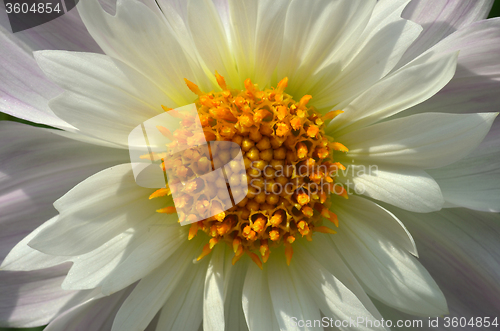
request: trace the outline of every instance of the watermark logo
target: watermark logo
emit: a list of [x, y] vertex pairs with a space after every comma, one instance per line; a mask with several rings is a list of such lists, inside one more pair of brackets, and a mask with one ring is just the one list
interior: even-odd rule
[[228, 141], [213, 141], [207, 142], [195, 104], [191, 104], [164, 113], [150, 119], [135, 128], [129, 135], [129, 151], [134, 176], [138, 185], [149, 188], [170, 188], [174, 204], [182, 226], [218, 215], [234, 206], [243, 200], [248, 192], [248, 184], [242, 150], [238, 144]]
[[4, 0], [5, 10], [9, 20], [13, 34], [14, 33], [29, 29], [48, 22], [63, 15], [75, 7], [79, 0]]

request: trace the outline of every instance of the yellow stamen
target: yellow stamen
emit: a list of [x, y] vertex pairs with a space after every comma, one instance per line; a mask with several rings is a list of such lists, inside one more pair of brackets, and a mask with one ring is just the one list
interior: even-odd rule
[[300, 142], [297, 145], [297, 155], [299, 158], [300, 159], [307, 157], [308, 153], [308, 151], [307, 147], [304, 143]]
[[262, 262], [259, 257], [255, 253], [251, 252], [246, 251], [248, 252], [247, 253], [250, 257], [257, 265], [261, 270], [263, 269]]
[[235, 238], [233, 241], [233, 251], [236, 253], [241, 246], [241, 240], [239, 238]]
[[326, 114], [321, 118], [324, 120], [330, 120], [343, 113], [345, 112], [341, 110], [334, 110], [336, 111], [331, 111]]
[[199, 261], [209, 254], [210, 253], [212, 249], [210, 248], [210, 244], [206, 244], [203, 248], [202, 253], [198, 256], [197, 261]]
[[272, 230], [271, 232], [270, 230], [269, 236], [271, 240], [276, 242], [277, 241], [279, 240], [280, 236], [279, 232], [276, 230]]
[[304, 109], [307, 104], [312, 98], [312, 96], [310, 95], [306, 95], [302, 97], [299, 103], [298, 108], [300, 109]]
[[210, 246], [210, 249], [214, 249], [212, 248], [218, 243], [218, 239], [216, 238], [211, 238], [209, 242]]
[[153, 199], [154, 198], [166, 196], [171, 194], [171, 192], [170, 188], [166, 187], [168, 188], [161, 188], [157, 190], [152, 194], [149, 197], [149, 199]]
[[227, 88], [227, 86], [225, 80], [223, 76], [219, 75], [217, 71], [215, 71], [215, 74], [218, 85], [220, 86], [222, 90], [226, 90]]
[[286, 88], [288, 85], [288, 77], [283, 78], [278, 84], [278, 88], [276, 89], [281, 93], [283, 93]]
[[347, 152], [349, 151], [347, 147], [346, 147], [342, 144], [338, 142], [334, 142], [332, 143], [331, 144], [331, 148], [334, 150], [343, 152]]
[[330, 217], [328, 219], [335, 224], [336, 227], [340, 226], [339, 225], [339, 223], [338, 218], [336, 214], [328, 210], [329, 215]]
[[170, 108], [163, 105], [161, 105], [162, 109], [166, 112], [173, 110], [173, 108]]
[[155, 211], [159, 213], [172, 214], [176, 212], [176, 211], [175, 207], [164, 207], [166, 208], [162, 208]]
[[327, 234], [336, 234], [336, 231], [333, 230], [325, 226], [318, 226], [317, 228], [316, 226], [314, 230], [317, 232], [319, 232]]
[[196, 235], [199, 228], [198, 223], [192, 223], [190, 227], [188, 236], [188, 240], [192, 240]]
[[202, 97], [203, 93], [199, 88], [197, 85], [185, 78], [185, 82], [190, 90], [194, 93]]
[[232, 264], [234, 265], [241, 257], [244, 254], [244, 250], [242, 246], [240, 246], [237, 251], [236, 251], [234, 256], [232, 260]]

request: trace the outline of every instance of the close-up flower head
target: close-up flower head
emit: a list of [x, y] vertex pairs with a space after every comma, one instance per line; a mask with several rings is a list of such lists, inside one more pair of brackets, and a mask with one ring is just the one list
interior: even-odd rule
[[[44, 327], [46, 331], [141, 331], [446, 330], [497, 330], [500, 325], [500, 100], [500, 18], [488, 18], [494, 0], [84, 0], [76, 1], [6, 0], [0, 6], [0, 108], [4, 121], [0, 121], [0, 329]], [[21, 19], [27, 14], [46, 20]]]

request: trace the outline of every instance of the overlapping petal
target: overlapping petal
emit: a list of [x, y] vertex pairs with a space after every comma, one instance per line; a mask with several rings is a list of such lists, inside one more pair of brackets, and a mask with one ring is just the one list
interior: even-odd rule
[[48, 77], [66, 90], [63, 94], [52, 100], [50, 106], [56, 114], [74, 125], [84, 133], [126, 147], [128, 140], [128, 136], [133, 129], [144, 121], [163, 112], [161, 105], [169, 106], [174, 102], [156, 85], [149, 79], [125, 64], [104, 55], [88, 53], [82, 53], [58, 51], [42, 51], [35, 54], [38, 63]]
[[[377, 206], [367, 201], [362, 202], [358, 197], [357, 201], [341, 204], [336, 208], [336, 212], [343, 225], [332, 240], [369, 295], [386, 304], [407, 313], [424, 316], [437, 316], [447, 313], [446, 300], [439, 288], [424, 267], [412, 256], [408, 252], [408, 246], [413, 244], [412, 240], [408, 243], [408, 232], [404, 247], [396, 241], [397, 236], [391, 233], [395, 228], [401, 228], [401, 224], [397, 227], [374, 220], [367, 226], [368, 221], [363, 213], [368, 213], [370, 208], [376, 210]], [[394, 216], [387, 214], [385, 218], [392, 219], [395, 224]], [[372, 212], [372, 217], [381, 218]]]
[[500, 127], [497, 125], [487, 136], [485, 140], [480, 144], [476, 150], [463, 159], [453, 164], [442, 168], [430, 170], [428, 174], [435, 178], [441, 189], [445, 200], [449, 206], [453, 206], [464, 207], [481, 211], [500, 212]]
[[[118, 2], [115, 17], [109, 14], [103, 10], [97, 0], [79, 2], [78, 9], [83, 21], [90, 33], [106, 54], [125, 63], [140, 72], [154, 82], [175, 103], [169, 107], [176, 107], [191, 103], [193, 99], [192, 93], [185, 87], [184, 78], [192, 80], [200, 80], [200, 84], [206, 81], [202, 75], [203, 71], [191, 60], [191, 56], [185, 53], [175, 34], [159, 15], [152, 10], [142, 3], [134, 0], [123, 0]], [[193, 72], [192, 67], [198, 72]]]
[[369, 162], [379, 165], [388, 164], [425, 169], [442, 167], [460, 160], [475, 149], [482, 141], [490, 129], [497, 114], [493, 113], [471, 114], [456, 114], [424, 113], [377, 124], [351, 132], [338, 138], [344, 144], [349, 147], [348, 156], [361, 162]]
[[409, 19], [423, 26], [424, 31], [408, 50], [401, 62], [402, 64], [407, 63], [433, 46], [442, 39], [459, 29], [467, 26], [476, 21], [486, 18], [494, 1], [492, 0], [412, 0], [401, 15], [405, 18]]
[[500, 289], [497, 280], [500, 274], [500, 258], [498, 246], [498, 237], [500, 233], [499, 215], [495, 213], [478, 212], [465, 209], [448, 209], [425, 215], [416, 215], [388, 206], [405, 224], [413, 235], [421, 253], [421, 262], [429, 271], [443, 291], [447, 299], [451, 316], [460, 317], [496, 316], [496, 312], [500, 309], [498, 299]]

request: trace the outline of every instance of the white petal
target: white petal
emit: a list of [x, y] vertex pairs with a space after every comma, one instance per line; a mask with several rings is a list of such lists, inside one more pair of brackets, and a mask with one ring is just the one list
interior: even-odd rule
[[239, 88], [243, 86], [237, 74], [236, 67], [236, 63], [230, 48], [229, 36], [227, 34], [220, 16], [214, 3], [210, 0], [188, 0], [187, 9], [188, 26], [195, 44], [204, 63], [209, 73], [213, 73], [217, 71], [226, 78], [228, 83], [234, 88]]
[[339, 178], [347, 187], [354, 188], [354, 192], [365, 195], [371, 198], [382, 201], [407, 210], [421, 213], [439, 210], [443, 207], [444, 201], [441, 191], [435, 180], [422, 170], [412, 170], [384, 167], [378, 168], [378, 165], [352, 165], [346, 170], [349, 177], [350, 183], [345, 179]]
[[[371, 240], [375, 238], [379, 238], [379, 240], [391, 245], [398, 249], [412, 254], [418, 257], [417, 249], [410, 233], [396, 216], [386, 209], [375, 203], [364, 198], [353, 195], [346, 199], [337, 199], [331, 209], [336, 213], [339, 210], [349, 218], [344, 222], [349, 222], [349, 225], [358, 229], [357, 233], [362, 242], [365, 235], [368, 236], [366, 240]], [[339, 228], [343, 224], [343, 220], [339, 217]], [[328, 224], [328, 226], [334, 229], [333, 225]]]
[[169, 26], [153, 11], [142, 3], [134, 0], [124, 0], [118, 1], [115, 16], [111, 16], [102, 9], [97, 0], [78, 2], [78, 9], [83, 21], [90, 33], [106, 54], [122, 61], [139, 71], [150, 79], [172, 100], [179, 106], [191, 103], [195, 97], [185, 85], [184, 78], [195, 79], [189, 60]]
[[[373, 321], [377, 320], [364, 306], [358, 298], [349, 289], [330, 273], [311, 255], [306, 250], [302, 249], [297, 249], [293, 257], [295, 260], [292, 269], [296, 275], [296, 279], [302, 283], [301, 286], [308, 288], [316, 303], [324, 314], [328, 317], [340, 321], [347, 321], [363, 319], [365, 321], [369, 320]], [[366, 327], [361, 323], [352, 330], [385, 330], [385, 327]], [[342, 328], [347, 330], [348, 328]]]
[[[129, 157], [125, 151], [94, 146], [57, 135], [63, 131], [43, 129], [12, 122], [2, 121], [0, 125], [0, 141], [10, 142], [0, 146], [0, 207], [2, 211], [0, 218], [0, 259], [4, 258], [10, 249], [45, 221], [57, 214], [52, 203], [79, 182], [96, 172], [118, 163], [125, 161]], [[77, 135], [71, 133], [66, 133], [69, 138]]]
[[0, 270], [19, 271], [26, 271], [43, 269], [58, 265], [69, 261], [68, 257], [49, 255], [40, 252], [28, 246], [28, 242], [32, 240], [41, 231], [47, 227], [53, 225], [57, 220], [58, 216], [56, 216], [41, 225], [22, 240], [10, 251], [0, 266]]
[[113, 293], [126, 286], [144, 277], [155, 269], [176, 252], [179, 246], [187, 241], [187, 229], [182, 227], [175, 221], [176, 224], [169, 226], [163, 226], [159, 221], [165, 217], [164, 213], [156, 216], [159, 220], [158, 224], [153, 224], [146, 234], [137, 239], [137, 243], [134, 249], [129, 248], [127, 253], [117, 266], [110, 273], [101, 285], [101, 289], [102, 293], [107, 294]]
[[121, 261], [128, 250], [133, 250], [135, 245], [133, 234], [133, 231], [128, 230], [121, 234], [110, 240], [104, 245], [88, 253], [71, 258], [73, 265], [65, 279], [61, 287], [65, 290], [84, 289], [91, 289], [97, 287], [105, 277], [111, 273]]
[[161, 202], [147, 199], [152, 190], [140, 188], [135, 182], [130, 164], [123, 164], [104, 170], [82, 182], [53, 204], [60, 213], [58, 220], [52, 225], [41, 231], [28, 245], [47, 254], [60, 255], [78, 255], [90, 252], [131, 227], [146, 228], [157, 219], [153, 217], [161, 206]]
[[276, 319], [269, 290], [267, 271], [259, 269], [254, 263], [250, 263], [245, 280], [243, 288], [243, 298], [242, 304], [249, 330], [252, 331], [257, 331], [269, 329], [272, 330], [278, 330], [279, 326]]
[[19, 118], [33, 122], [66, 129], [72, 129], [72, 126], [59, 118], [48, 108], [48, 101], [63, 91], [59, 87], [47, 79], [38, 67], [32, 56], [28, 51], [28, 47], [19, 42], [8, 38], [11, 33], [0, 27], [0, 42], [1, 46], [0, 51], [0, 111]]
[[211, 331], [224, 330], [225, 323], [224, 312], [224, 297], [223, 293], [224, 281], [224, 266], [225, 258], [224, 253], [225, 246], [217, 245], [212, 252], [211, 258], [206, 275], [203, 302], [203, 329], [206, 331]]
[[226, 249], [224, 277], [224, 306], [225, 324], [227, 329], [245, 331], [249, 330], [245, 317], [242, 304], [243, 289], [248, 267], [251, 262], [246, 259], [241, 259], [234, 265], [232, 265], [232, 259], [234, 255], [232, 251]]
[[68, 270], [69, 265], [62, 265], [53, 268], [27, 272], [23, 271], [18, 272], [4, 271], [0, 271], [0, 291], [2, 294], [0, 297], [0, 327], [29, 327], [45, 325], [56, 316], [64, 311], [89, 299], [93, 295], [88, 291], [65, 291], [60, 288], [61, 283]]
[[231, 17], [231, 28], [230, 28], [232, 44], [232, 49], [235, 55], [240, 80], [243, 81], [247, 78], [251, 78], [252, 82], [257, 84], [261, 87], [268, 86], [272, 75], [278, 63], [283, 39], [283, 34], [285, 18], [289, 4], [289, 0], [269, 1], [249, 1], [239, 0], [229, 2], [230, 13]]
[[500, 19], [496, 18], [474, 23], [455, 32], [434, 46], [431, 51], [438, 54], [459, 51], [456, 73], [452, 80], [439, 92], [427, 101], [408, 110], [403, 113], [408, 114], [433, 111], [437, 112], [464, 113], [497, 111], [500, 107], [500, 95], [498, 91], [500, 87], [500, 63], [499, 59], [500, 49]]
[[381, 319], [381, 316], [371, 299], [370, 299], [361, 285], [344, 261], [338, 250], [328, 236], [319, 235], [314, 237], [314, 240], [310, 243], [306, 243], [303, 247], [311, 255], [330, 273], [354, 294], [368, 312], [377, 319]]
[[319, 308], [313, 300], [310, 293], [302, 281], [292, 276], [290, 267], [285, 264], [285, 259], [284, 254], [281, 254], [265, 265], [268, 267], [269, 289], [276, 318], [281, 329], [293, 331], [294, 330], [322, 330], [322, 327], [306, 327], [308, 326], [299, 327], [297, 320], [321, 320]]
[[163, 112], [161, 105], [172, 105], [172, 101], [154, 84], [140, 73], [119, 61], [106, 56], [98, 54], [55, 51], [43, 51], [34, 53], [38, 64], [51, 79], [67, 91], [65, 93], [51, 101], [50, 105], [54, 112], [87, 134], [126, 146], [129, 133], [142, 122]]
[[449, 209], [429, 214], [424, 217], [393, 208], [392, 210], [408, 227], [413, 234], [421, 253], [421, 262], [433, 276], [443, 291], [448, 301], [451, 316], [462, 317], [495, 316], [500, 308], [498, 298], [500, 294], [500, 287], [498, 281], [500, 274], [500, 254], [498, 238], [500, 234], [500, 214], [479, 212], [463, 209]]
[[368, 24], [356, 43], [353, 49], [346, 53], [341, 61], [335, 57], [325, 70], [321, 70], [318, 74], [310, 76], [318, 86], [325, 86], [321, 88], [315, 87], [312, 91], [314, 105], [319, 108], [334, 107], [339, 103], [351, 100], [371, 86], [390, 72], [410, 45], [417, 37], [422, 29], [419, 25], [409, 21], [401, 19], [400, 14], [405, 5], [409, 1], [398, 1], [389, 3], [385, 1], [378, 1]]
[[134, 287], [130, 287], [114, 294], [110, 296], [91, 300], [74, 307], [61, 314], [54, 319], [49, 324], [44, 330], [51, 331], [68, 331], [91, 330], [108, 330], [112, 327], [113, 320], [117, 312], [121, 305]]
[[428, 174], [435, 178], [441, 189], [446, 202], [454, 206], [459, 206], [482, 211], [500, 212], [500, 126], [496, 125], [490, 132], [485, 139], [474, 152], [458, 162], [442, 168], [430, 170]]
[[337, 247], [347, 263], [356, 275], [369, 295], [386, 304], [408, 313], [419, 315], [439, 316], [447, 312], [446, 300], [436, 284], [421, 264], [403, 248], [396, 246], [390, 237], [388, 241], [386, 235], [390, 235], [388, 225], [378, 227], [374, 223], [373, 228], [369, 229], [359, 221], [360, 216], [352, 209], [348, 209], [339, 204], [336, 208], [336, 212], [343, 225], [338, 227], [338, 233], [330, 237]]
[[333, 58], [340, 58], [351, 50], [355, 44], [352, 40], [356, 40], [358, 35], [362, 32], [369, 20], [375, 1], [367, 1], [349, 0], [333, 1], [322, 0], [312, 2], [292, 1], [287, 13], [281, 57], [278, 66], [278, 78], [289, 77], [289, 90], [293, 90], [296, 95], [298, 91], [307, 90], [309, 86], [300, 87], [305, 83], [303, 77], [307, 77]]
[[349, 156], [361, 162], [369, 162], [377, 164], [383, 164], [400, 165], [425, 169], [442, 167], [461, 159], [475, 149], [484, 138], [489, 130], [497, 114], [492, 113], [474, 114], [452, 114], [426, 113], [406, 117], [373, 125], [359, 130], [353, 131], [337, 139], [349, 148]]
[[194, 239], [190, 242], [185, 244], [176, 254], [172, 256], [161, 266], [140, 281], [133, 291], [124, 302], [117, 314], [114, 321], [112, 331], [120, 330], [141, 330], [145, 329], [173, 292], [178, 284], [183, 278], [187, 269], [200, 246], [198, 240]]
[[206, 270], [209, 260], [205, 258], [201, 263], [190, 267], [182, 281], [175, 290], [162, 308], [157, 328], [158, 331], [196, 330], [202, 325], [203, 311], [203, 293], [205, 273], [200, 270]]
[[438, 42], [453, 32], [474, 22], [486, 18], [489, 12], [493, 2], [492, 0], [423, 0], [419, 1], [411, 1], [402, 14], [404, 18], [406, 18], [418, 23], [424, 27], [424, 31], [407, 52], [401, 61], [401, 65], [407, 63], [430, 48]]
[[426, 100], [435, 94], [449, 82], [455, 72], [457, 53], [433, 57], [430, 53], [419, 58], [381, 80], [358, 97], [348, 105], [338, 105], [344, 112], [329, 123], [328, 130], [336, 132], [335, 134], [339, 135], [373, 123], [395, 114]]

